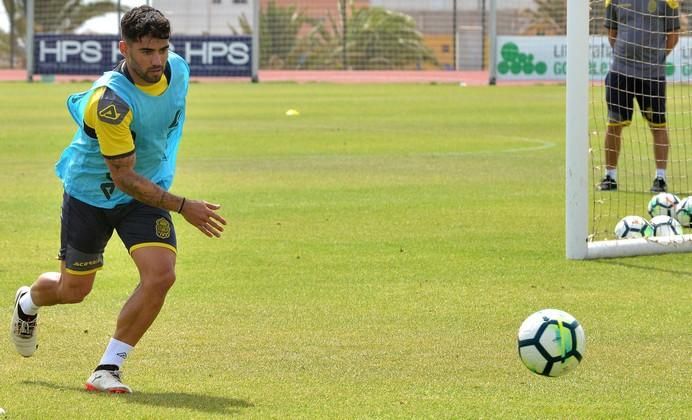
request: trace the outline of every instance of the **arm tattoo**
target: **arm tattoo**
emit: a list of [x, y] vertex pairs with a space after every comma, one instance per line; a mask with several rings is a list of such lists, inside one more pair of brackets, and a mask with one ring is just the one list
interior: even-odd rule
[[149, 180], [134, 171], [134, 165], [135, 161], [134, 156], [120, 159], [107, 160], [113, 181], [120, 190], [141, 202], [151, 206], [173, 211], [178, 208], [181, 198], [171, 194]]

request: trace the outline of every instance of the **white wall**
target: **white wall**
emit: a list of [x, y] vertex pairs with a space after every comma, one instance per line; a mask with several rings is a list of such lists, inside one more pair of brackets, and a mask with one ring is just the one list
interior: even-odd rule
[[211, 0], [196, 1], [180, 0], [152, 0], [151, 5], [160, 10], [167, 16], [171, 23], [171, 34], [181, 34], [198, 35], [202, 34], [221, 35], [227, 35], [232, 33], [229, 25], [239, 30], [238, 20], [244, 13], [250, 22], [252, 21], [252, 9], [251, 0], [244, 4], [237, 4], [230, 0], [220, 0], [219, 4]]

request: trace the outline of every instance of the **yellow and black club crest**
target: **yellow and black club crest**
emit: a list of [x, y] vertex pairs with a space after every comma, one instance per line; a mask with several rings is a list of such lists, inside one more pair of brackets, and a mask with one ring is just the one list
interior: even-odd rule
[[164, 239], [168, 239], [171, 234], [171, 227], [169, 221], [164, 218], [158, 218], [155, 223], [155, 228], [157, 237]]

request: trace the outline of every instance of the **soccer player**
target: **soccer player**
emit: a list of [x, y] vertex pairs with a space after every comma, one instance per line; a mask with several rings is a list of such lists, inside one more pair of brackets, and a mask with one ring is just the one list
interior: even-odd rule
[[605, 138], [605, 151], [606, 173], [598, 188], [604, 191], [617, 190], [617, 166], [621, 143], [622, 128], [632, 123], [633, 105], [635, 98], [643, 116], [647, 120], [653, 137], [656, 175], [650, 192], [666, 192], [666, 172], [669, 145], [668, 132], [666, 124], [666, 82], [665, 78], [666, 58], [678, 42], [680, 25], [678, 0], [606, 0], [606, 13], [605, 26], [608, 30], [609, 41], [613, 51], [613, 58], [610, 69], [605, 81], [609, 121]]
[[121, 20], [122, 39], [118, 46], [125, 59], [112, 71], [104, 73], [88, 91], [70, 96], [66, 106], [79, 127], [71, 143], [62, 154], [56, 166], [56, 172], [64, 186], [61, 220], [60, 272], [42, 273], [31, 287], [23, 286], [16, 293], [10, 334], [18, 352], [25, 357], [32, 356], [37, 347], [37, 314], [40, 307], [81, 302], [91, 291], [97, 271], [102, 268], [104, 249], [115, 229], [139, 271], [139, 282], [120, 312], [114, 333], [98, 365], [85, 384], [87, 390], [130, 394], [131, 388], [122, 382], [121, 367], [128, 355], [154, 321], [162, 307], [167, 293], [175, 281], [176, 237], [170, 211], [176, 211], [208, 237], [219, 237], [227, 221], [217, 213], [219, 205], [182, 197], [169, 192], [175, 170], [177, 152], [184, 121], [190, 68], [183, 59], [169, 50], [170, 23], [162, 13], [152, 7], [142, 6], [129, 10]]

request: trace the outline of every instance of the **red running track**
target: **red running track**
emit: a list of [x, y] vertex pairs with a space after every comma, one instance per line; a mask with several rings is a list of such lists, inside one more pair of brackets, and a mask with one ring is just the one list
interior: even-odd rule
[[[323, 82], [332, 83], [438, 83], [472, 85], [488, 85], [488, 71], [466, 71], [462, 72], [450, 71], [301, 71], [261, 70], [259, 74], [259, 82], [282, 82], [305, 83]], [[0, 81], [26, 81], [26, 71], [22, 69], [1, 69], [0, 74]], [[87, 81], [92, 81], [96, 79], [96, 75], [56, 75], [53, 80], [60, 82]], [[197, 81], [214, 83], [223, 82], [247, 82], [248, 78], [208, 77], [192, 77]], [[39, 74], [33, 78], [37, 81], [43, 80]]]

